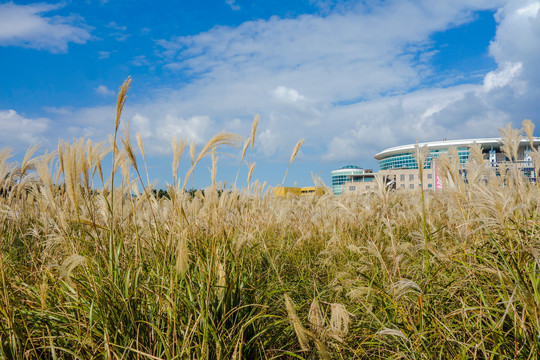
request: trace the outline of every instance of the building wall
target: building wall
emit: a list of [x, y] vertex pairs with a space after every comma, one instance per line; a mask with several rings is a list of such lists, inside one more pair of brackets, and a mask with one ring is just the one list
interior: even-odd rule
[[302, 196], [314, 194], [320, 196], [326, 192], [326, 188], [320, 187], [310, 186], [312, 187], [276, 187], [274, 190], [274, 195], [278, 197], [285, 197], [289, 194], [297, 196]]
[[[406, 153], [389, 156], [379, 161], [379, 166], [380, 170], [397, 169], [403, 168], [416, 169], [418, 168], [416, 160], [413, 152], [406, 152]], [[429, 169], [431, 166], [432, 160], [438, 157], [443, 154], [447, 154], [449, 149], [434, 149], [430, 151], [430, 155], [426, 159], [424, 164], [424, 168]], [[462, 166], [466, 163], [469, 157], [469, 148], [461, 147], [457, 149], [459, 158]]]
[[375, 182], [347, 182], [342, 185], [342, 193], [346, 194], [347, 193], [363, 193], [375, 190], [377, 189], [377, 183]]
[[340, 169], [331, 172], [332, 186], [332, 190], [335, 195], [340, 195], [342, 190], [342, 186], [347, 180], [347, 176], [354, 175], [358, 175], [362, 174], [366, 171], [361, 168], [349, 165]]
[[[419, 189], [421, 185], [420, 177], [418, 169], [391, 169], [387, 170], [381, 170], [379, 174], [385, 177], [387, 181], [392, 181], [396, 184], [391, 186], [398, 190], [408, 190]], [[349, 193], [354, 192], [357, 193], [362, 193], [375, 190], [377, 189], [377, 182], [373, 181], [374, 182], [347, 182], [342, 185], [342, 193]], [[423, 169], [423, 177], [424, 189], [434, 189], [435, 185], [435, 177], [433, 169]]]
[[[502, 174], [509, 161], [513, 160], [523, 174], [528, 177], [530, 181], [536, 181], [537, 177], [530, 158], [527, 154], [530, 153], [530, 142], [526, 139], [521, 140], [518, 148], [517, 159], [508, 159], [502, 151], [502, 143], [500, 138], [476, 138], [478, 139], [447, 140], [416, 144], [403, 145], [385, 149], [374, 156], [379, 162], [379, 174], [395, 181], [395, 188], [407, 190], [421, 188], [418, 167], [414, 156], [417, 146], [427, 147], [429, 153], [424, 164], [424, 177], [423, 181], [425, 189], [435, 188], [435, 175], [431, 166], [434, 160], [443, 154], [447, 154], [450, 148], [456, 148], [461, 166], [465, 166], [470, 154], [469, 147], [477, 143], [482, 149], [485, 161], [489, 163], [495, 170], [497, 174]], [[344, 192], [363, 192], [372, 190], [376, 188], [376, 182], [361, 182], [360, 177], [344, 176], [349, 174], [340, 174], [339, 181], [334, 182], [334, 174], [342, 170], [332, 171], [333, 187], [335, 195]], [[540, 147], [540, 138], [534, 137], [532, 147]], [[491, 160], [493, 155], [495, 161]]]
[[[418, 169], [391, 169], [387, 170], [381, 170], [379, 173], [384, 176], [388, 177], [395, 180], [395, 189], [403, 189], [410, 190], [421, 187], [420, 175]], [[434, 170], [430, 168], [423, 170], [423, 181], [425, 189], [429, 189], [434, 187]]]

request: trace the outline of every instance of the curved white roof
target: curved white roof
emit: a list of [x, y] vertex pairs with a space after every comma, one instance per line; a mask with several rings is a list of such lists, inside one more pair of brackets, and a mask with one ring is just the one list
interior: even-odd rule
[[[474, 139], [447, 140], [404, 145], [388, 148], [376, 154], [375, 159], [380, 160], [395, 155], [412, 152], [415, 150], [416, 144], [420, 147], [427, 146], [428, 150], [445, 149], [453, 146], [456, 147], [468, 147], [474, 143], [478, 144], [485, 148], [488, 147], [492, 147], [495, 149], [499, 149], [502, 144], [501, 142], [501, 138], [478, 138]], [[533, 142], [534, 146], [540, 145], [540, 137], [534, 137]], [[529, 143], [529, 139], [522, 139], [521, 142], [523, 146]]]
[[365, 173], [365, 169], [359, 168], [347, 168], [345, 167], [340, 169], [331, 171], [331, 175], [333, 176], [342, 175], [352, 175], [361, 174]]

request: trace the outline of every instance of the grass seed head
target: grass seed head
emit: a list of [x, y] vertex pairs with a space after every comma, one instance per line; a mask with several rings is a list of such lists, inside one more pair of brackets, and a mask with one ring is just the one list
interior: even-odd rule
[[309, 340], [306, 332], [296, 312], [294, 304], [292, 300], [288, 294], [284, 294], [284, 299], [289, 321], [293, 326], [295, 332], [297, 336], [298, 341], [302, 350], [307, 352], [309, 349]]
[[253, 150], [255, 139], [257, 129], [260, 118], [260, 116], [258, 113], [256, 116], [255, 114], [254, 120], [252, 124], [251, 134], [250, 137], [251, 149]]
[[86, 257], [82, 256], [78, 254], [72, 254], [65, 259], [60, 268], [60, 274], [63, 279], [64, 277], [64, 280], [69, 281], [72, 273], [74, 269], [78, 266], [83, 264], [87, 261]]
[[145, 155], [143, 143], [142, 138], [140, 133], [139, 132], [136, 134], [136, 138], [139, 149], [141, 152], [142, 158], [143, 156], [143, 161], [145, 161]]
[[131, 85], [132, 81], [131, 77], [128, 77], [124, 82], [120, 88], [119, 91], [117, 99], [116, 117], [115, 122], [115, 134], [119, 128], [121, 115], [126, 99], [127, 93]]
[[342, 341], [347, 334], [349, 329], [350, 315], [343, 304], [333, 303], [331, 306], [331, 315], [329, 333], [335, 338]]
[[322, 335], [325, 328], [325, 318], [321, 310], [319, 302], [317, 299], [314, 299], [311, 304], [308, 314], [308, 321], [310, 325], [310, 330], [318, 339], [322, 339]]
[[533, 142], [534, 137], [533, 135], [535, 126], [533, 122], [529, 119], [525, 119], [522, 123], [522, 126], [525, 133], [529, 141], [530, 146], [532, 149], [534, 145]]

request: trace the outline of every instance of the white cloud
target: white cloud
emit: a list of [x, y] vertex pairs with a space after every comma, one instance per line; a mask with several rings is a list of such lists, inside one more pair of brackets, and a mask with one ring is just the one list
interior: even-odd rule
[[540, 62], [540, 17], [537, 10], [540, 9], [540, 3], [536, 2], [522, 1], [517, 0], [509, 2], [497, 12], [496, 17], [498, 24], [496, 36], [490, 46], [490, 53], [498, 63], [500, 68], [504, 68], [507, 63], [522, 63], [521, 78], [528, 80], [531, 85], [540, 81], [540, 71], [538, 71], [538, 65]]
[[[73, 110], [71, 114], [60, 116], [55, 119], [58, 124], [55, 135], [55, 139], [60, 138], [67, 139], [83, 137], [90, 137], [97, 141], [107, 140], [107, 136], [113, 132], [116, 112], [116, 106], [98, 106], [100, 107], [86, 108]], [[122, 120], [127, 119], [123, 115]]]
[[98, 87], [94, 89], [97, 94], [104, 96], [112, 96], [116, 94], [116, 92], [112, 90], [110, 90], [107, 86], [103, 85], [99, 85]]
[[[193, 77], [192, 83], [162, 98], [160, 106], [173, 108], [185, 116], [203, 111], [217, 124], [226, 124], [227, 119], [235, 117], [243, 118], [247, 133], [252, 115], [261, 112], [260, 136], [261, 148], [266, 156], [288, 156], [298, 137], [305, 136], [312, 157], [336, 160], [358, 156], [363, 152], [335, 150], [339, 141], [372, 150], [361, 156], [371, 157], [374, 148], [381, 146], [380, 132], [385, 133], [384, 142], [390, 146], [422, 136], [435, 135], [440, 138], [477, 128], [474, 109], [458, 103], [470, 86], [438, 91], [435, 97], [429, 90], [408, 95], [432, 71], [429, 66], [433, 52], [429, 37], [434, 33], [473, 20], [472, 12], [479, 9], [495, 9], [500, 1], [415, 2], [401, 1], [373, 5], [342, 6], [325, 16], [306, 15], [293, 19], [274, 18], [247, 22], [237, 27], [216, 27], [202, 34], [159, 41], [170, 68]], [[460, 105], [460, 119], [448, 120], [449, 108]], [[418, 125], [420, 121], [442, 133], [428, 132]], [[505, 73], [493, 73], [500, 82]], [[459, 128], [455, 124], [469, 121], [469, 125]], [[433, 124], [434, 119], [443, 120], [445, 125]], [[482, 86], [474, 87], [475, 95]], [[340, 5], [332, 1], [329, 6]]]
[[[173, 137], [185, 138], [190, 142], [194, 142], [198, 145], [204, 144], [210, 137], [221, 130], [214, 128], [214, 122], [207, 116], [199, 116], [181, 117], [174, 111], [161, 111], [152, 104], [147, 105], [131, 104], [128, 99], [121, 118], [121, 129], [129, 120], [130, 124], [130, 130], [133, 134], [140, 133], [144, 142], [145, 152], [150, 155], [156, 155], [171, 154], [171, 141]], [[58, 118], [59, 122], [68, 125], [63, 129], [54, 135], [66, 139], [84, 137], [89, 137], [97, 141], [102, 141], [107, 139], [114, 129], [115, 107], [111, 106], [81, 109], [70, 114]]]
[[533, 2], [523, 7], [518, 9], [516, 12], [517, 15], [526, 17], [531, 18], [536, 18], [540, 9], [540, 3], [536, 2]]
[[150, 61], [148, 61], [145, 55], [139, 55], [134, 57], [131, 63], [136, 66], [146, 66], [150, 65]]
[[228, 6], [230, 6], [231, 9], [235, 11], [239, 11], [241, 8], [237, 3], [236, 5], [236, 0], [227, 0], [225, 1]]
[[91, 37], [88, 27], [80, 24], [82, 20], [76, 16], [55, 16], [47, 17], [42, 14], [59, 9], [62, 5], [54, 5], [42, 3], [27, 5], [19, 5], [9, 2], [10, 3], [0, 4], [0, 46], [19, 46], [42, 50], [48, 50], [52, 52], [66, 52], [69, 43], [85, 44]]
[[[200, 145], [222, 129], [239, 131], [248, 136], [254, 114], [261, 113], [261, 119], [255, 148], [261, 157], [288, 159], [291, 150], [300, 137], [307, 137], [303, 151], [307, 158], [338, 162], [353, 161], [361, 164], [372, 159], [374, 153], [386, 147], [418, 141], [474, 137], [497, 136], [497, 128], [511, 121], [517, 126], [523, 118], [539, 119], [540, 77], [537, 66], [540, 62], [540, 18], [528, 2], [513, 1], [501, 5], [501, 1], [429, 1], [421, 2], [388, 2], [375, 6], [359, 5], [353, 10], [330, 12], [328, 16], [305, 15], [294, 19], [276, 18], [247, 22], [237, 27], [218, 27], [198, 35], [159, 41], [169, 68], [181, 72], [180, 78], [191, 77], [188, 84], [156, 92], [147, 103], [135, 104], [127, 101], [124, 119], [131, 119], [133, 132], [141, 132], [147, 149], [157, 154], [170, 153], [170, 139], [174, 136], [187, 137]], [[498, 68], [481, 76], [484, 82], [445, 87], [428, 87], [424, 81], [432, 73], [430, 35], [473, 19], [472, 12], [480, 9], [495, 9], [498, 5], [496, 36], [488, 47]], [[105, 137], [105, 129], [111, 129], [115, 108], [86, 109], [70, 116], [78, 119], [70, 131]]]
[[210, 136], [215, 135], [211, 133], [212, 122], [208, 116], [193, 116], [189, 118], [182, 118], [170, 113], [165, 114], [163, 117], [152, 119], [137, 112], [131, 118], [131, 128], [134, 133], [140, 133], [145, 143], [145, 149], [150, 154], [170, 154], [172, 150], [171, 145], [172, 138], [184, 138], [189, 142], [194, 142], [198, 145], [203, 144]]
[[43, 118], [32, 119], [22, 116], [13, 110], [0, 110], [0, 127], [3, 131], [0, 131], [0, 149], [7, 146], [19, 149], [23, 149], [28, 146], [46, 141], [45, 133], [49, 126], [50, 120]]
[[497, 88], [501, 88], [506, 86], [512, 83], [516, 77], [518, 77], [521, 73], [522, 67], [522, 63], [509, 63], [505, 63], [495, 71], [489, 72], [484, 78], [484, 88], [488, 91]]
[[301, 95], [298, 91], [294, 89], [290, 89], [284, 86], [278, 86], [277, 88], [272, 91], [273, 95], [277, 98], [285, 101], [294, 103], [302, 101], [305, 99], [303, 95]]
[[124, 41], [132, 35], [126, 33], [128, 27], [119, 25], [115, 22], [111, 20], [106, 26], [114, 31], [109, 34], [109, 36], [115, 37], [116, 40], [121, 42]]
[[55, 114], [64, 115], [68, 115], [72, 114], [73, 109], [69, 107], [51, 107], [45, 106], [43, 109], [47, 112]]
[[146, 138], [150, 138], [153, 134], [151, 126], [151, 123], [148, 117], [146, 117], [138, 113], [137, 113], [131, 118], [132, 128], [134, 128], [135, 129], [137, 133], [141, 133], [141, 137]]
[[98, 54], [98, 58], [101, 59], [108, 59], [110, 56], [110, 52], [106, 51], [99, 51]]
[[431, 89], [352, 105], [335, 112], [336, 122], [346, 130], [333, 137], [324, 158], [334, 161], [363, 158], [367, 160], [374, 155], [374, 149], [380, 150], [396, 145], [426, 141], [475, 137], [488, 137], [497, 135], [497, 129], [513, 119], [498, 107], [499, 103], [490, 97], [481, 85], [462, 85], [444, 89]]

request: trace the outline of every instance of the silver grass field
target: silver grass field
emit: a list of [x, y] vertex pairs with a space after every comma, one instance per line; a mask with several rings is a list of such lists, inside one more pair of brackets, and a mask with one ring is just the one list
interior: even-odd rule
[[[35, 157], [36, 146], [29, 149], [21, 164], [10, 163], [10, 150], [0, 150], [0, 359], [537, 359], [540, 351], [540, 184], [531, 183], [511, 166], [499, 177], [484, 163], [480, 147], [472, 146], [464, 182], [456, 150], [438, 160], [445, 185], [443, 190], [396, 191], [387, 189], [380, 178], [378, 191], [362, 195], [346, 196], [327, 195], [278, 198], [269, 187], [251, 179], [258, 116], [254, 121], [249, 139], [225, 132], [215, 135], [197, 154], [195, 146], [182, 139], [173, 139], [172, 173], [174, 181], [161, 198], [152, 192], [141, 136], [132, 144], [127, 125], [122, 133], [120, 117], [131, 81], [127, 80], [119, 91], [113, 134], [107, 144], [87, 141], [59, 142], [57, 151]], [[249, 169], [248, 177], [226, 187], [216, 181], [219, 150], [237, 151], [241, 164]], [[514, 160], [521, 137], [532, 139], [534, 125], [526, 119], [522, 129], [501, 128], [505, 155]], [[211, 158], [211, 187], [193, 194], [185, 190], [198, 163], [205, 157]], [[191, 167], [185, 174], [177, 173], [182, 156], [189, 156]], [[111, 173], [104, 173], [102, 164], [106, 156], [114, 162]], [[421, 165], [427, 150], [418, 147], [416, 157]], [[540, 168], [540, 154], [533, 151], [534, 168]], [[303, 142], [302, 138], [294, 149], [290, 166]]]

